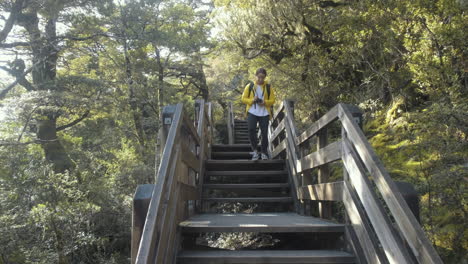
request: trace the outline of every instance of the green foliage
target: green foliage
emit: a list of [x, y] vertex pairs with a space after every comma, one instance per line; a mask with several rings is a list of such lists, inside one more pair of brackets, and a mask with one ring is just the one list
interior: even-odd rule
[[408, 181], [415, 184], [422, 198], [422, 224], [427, 233], [447, 263], [461, 263], [465, 257], [468, 238], [467, 233], [458, 231], [466, 229], [467, 209], [465, 184], [467, 175], [467, 110], [468, 93], [465, 57], [467, 48], [466, 14], [467, 8], [465, 1], [448, 0], [440, 1], [423, 0], [419, 1], [359, 1], [355, 2], [307, 1], [238, 0], [234, 1], [215, 1], [218, 10], [217, 21], [223, 44], [212, 62], [223, 78], [213, 78], [215, 83], [222, 87], [219, 98], [237, 98], [243, 83], [236, 81], [239, 75], [242, 80], [251, 79], [256, 67], [262, 66], [267, 68], [272, 85], [276, 87], [279, 100], [289, 98], [296, 100], [295, 114], [300, 131], [338, 102], [353, 103], [364, 109], [367, 122], [365, 131], [394, 179]]
[[[1, 45], [2, 52], [33, 53], [33, 60], [42, 56], [50, 58], [57, 57], [57, 63], [42, 63], [35, 66], [34, 79], [25, 75], [33, 90], [19, 84], [0, 99], [0, 199], [0, 263], [128, 263], [130, 255], [130, 236], [132, 196], [137, 185], [154, 182], [155, 160], [160, 111], [163, 105], [185, 102], [189, 111], [197, 97], [209, 95], [203, 70], [203, 52], [213, 45], [208, 37], [210, 27], [208, 17], [212, 4], [199, 1], [148, 1], [25, 1], [22, 12], [37, 23], [39, 41], [32, 40], [26, 29], [27, 24], [18, 20], [5, 42], [26, 41], [38, 46], [36, 50], [27, 45], [8, 49]], [[44, 147], [49, 142], [39, 139], [39, 122], [52, 120], [51, 125], [47, 130], [50, 140], [64, 148], [61, 154], [69, 157], [74, 166], [64, 171], [55, 170], [54, 164], [57, 160], [50, 159]], [[14, 0], [0, 4], [1, 11], [7, 15]], [[3, 70], [14, 64], [2, 62]], [[29, 58], [20, 56], [29, 68]]]
[[[252, 79], [256, 67], [267, 67], [269, 80], [276, 89], [278, 101], [287, 98], [296, 99], [296, 117], [300, 131], [338, 102], [359, 104], [365, 111], [367, 134], [394, 179], [413, 182], [421, 195], [423, 226], [447, 263], [461, 263], [468, 248], [468, 235], [465, 227], [467, 207], [466, 198], [468, 109], [466, 63], [466, 1], [453, 0], [331, 1], [217, 0], [212, 2], [180, 0], [106, 1], [36, 1], [26, 2], [21, 16], [0, 48], [26, 60], [26, 67], [40, 59], [33, 77], [25, 75], [32, 87], [19, 83], [0, 100], [0, 263], [129, 263], [131, 197], [138, 184], [153, 182], [158, 131], [162, 106], [182, 102], [190, 109], [196, 99], [202, 97], [218, 104], [213, 110], [215, 120], [223, 120], [229, 101], [234, 103], [237, 118], [244, 118], [240, 96], [247, 81]], [[75, 166], [64, 171], [56, 171], [46, 149], [47, 141], [38, 141], [40, 121], [54, 121], [49, 131]], [[219, 246], [234, 248], [251, 245], [253, 237], [226, 236], [207, 238]], [[34, 21], [37, 14], [37, 34], [27, 34], [26, 26]], [[0, 5], [2, 13], [10, 13], [14, 1], [4, 1]], [[29, 44], [9, 48], [2, 45], [23, 40]], [[10, 73], [16, 57], [2, 64]], [[220, 139], [226, 126], [219, 123]], [[342, 170], [333, 167], [334, 175], [342, 175]]]

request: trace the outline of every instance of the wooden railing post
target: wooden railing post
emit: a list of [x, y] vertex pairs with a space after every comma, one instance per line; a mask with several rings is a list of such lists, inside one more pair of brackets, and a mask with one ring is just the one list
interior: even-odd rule
[[161, 141], [161, 145], [160, 150], [161, 148], [161, 154], [164, 150], [164, 146], [165, 147], [168, 135], [173, 119], [174, 114], [176, 109], [176, 105], [168, 105], [163, 108], [162, 119], [162, 128]]
[[[332, 212], [331, 203], [327, 201], [321, 201], [318, 203], [319, 209], [319, 213], [321, 218], [331, 218]], [[328, 164], [324, 164], [318, 168], [318, 181], [317, 179], [318, 184], [325, 183], [329, 182], [329, 177], [330, 173]], [[327, 146], [328, 142], [328, 132], [326, 127], [325, 126], [318, 134], [317, 147], [317, 151]]]
[[195, 100], [194, 107], [195, 112], [194, 117], [194, 127], [198, 127], [199, 120], [200, 106], [202, 100]]
[[234, 144], [234, 126], [233, 107], [231, 102], [230, 102], [228, 107], [227, 120], [227, 124], [228, 140], [228, 144]]
[[143, 184], [138, 186], [133, 198], [132, 219], [131, 242], [131, 263], [133, 264], [135, 263], [141, 238], [148, 210], [149, 205], [154, 187], [154, 184]]
[[[356, 122], [361, 129], [362, 131], [363, 125], [363, 116], [362, 112], [357, 106], [350, 104], [346, 104], [345, 106], [351, 113], [355, 122]], [[343, 171], [343, 180], [348, 181], [349, 179], [348, 173], [347, 172], [345, 168]], [[346, 137], [347, 139], [347, 134], [345, 129], [343, 127], [342, 129], [342, 137], [343, 141], [342, 141], [343, 143]]]

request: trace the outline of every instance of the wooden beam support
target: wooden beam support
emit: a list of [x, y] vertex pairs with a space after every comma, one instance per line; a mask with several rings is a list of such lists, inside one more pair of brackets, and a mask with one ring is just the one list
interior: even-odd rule
[[339, 107], [335, 106], [328, 112], [318, 120], [315, 122], [307, 129], [300, 135], [296, 138], [296, 145], [300, 145], [314, 136], [321, 130], [327, 126], [338, 118], [338, 108]]
[[365, 212], [357, 205], [358, 201], [353, 189], [348, 182], [344, 181], [343, 188], [343, 200], [347, 214], [349, 218], [351, 226], [355, 232], [357, 237], [364, 252], [365, 257], [368, 263], [379, 264], [383, 264], [387, 263], [381, 251], [379, 250], [377, 241], [369, 231], [372, 230], [370, 225], [367, 220], [365, 216]]
[[133, 264], [135, 263], [142, 234], [148, 210], [149, 205], [154, 187], [154, 184], [144, 184], [142, 185], [138, 185], [133, 199], [132, 217], [131, 252], [131, 263]]
[[328, 201], [343, 201], [343, 182], [341, 181], [339, 182], [334, 182], [318, 184], [303, 186], [299, 189], [299, 199], [309, 200]]
[[341, 141], [337, 141], [330, 144], [323, 148], [321, 148], [315, 152], [311, 153], [297, 161], [297, 167], [296, 165], [299, 174], [307, 170], [313, 169], [341, 159]]
[[197, 172], [200, 172], [200, 163], [201, 163], [197, 157], [186, 145], [182, 145], [182, 148], [181, 159], [187, 166], [191, 168]]
[[274, 141], [279, 135], [280, 134], [283, 132], [284, 132], [285, 126], [285, 122], [283, 119], [283, 121], [279, 123], [279, 124], [272, 133], [270, 139], [270, 141]]
[[377, 186], [403, 235], [404, 235], [416, 258], [420, 263], [429, 264], [441, 264], [443, 263], [440, 257], [437, 253], [408, 206], [400, 192], [374, 151], [367, 139], [354, 120], [351, 114], [347, 109], [345, 105], [339, 104], [339, 117], [347, 134], [351, 142], [365, 166], [374, 178]]
[[343, 149], [343, 161], [345, 168], [348, 172], [350, 182], [354, 187], [372, 225], [376, 231], [376, 234], [390, 263], [399, 263], [403, 264], [408, 263], [412, 263], [411, 258], [399, 236], [393, 226], [384, 209], [380, 204], [378, 199], [372, 188], [371, 182], [367, 177], [357, 155], [354, 151], [349, 141], [345, 138]]

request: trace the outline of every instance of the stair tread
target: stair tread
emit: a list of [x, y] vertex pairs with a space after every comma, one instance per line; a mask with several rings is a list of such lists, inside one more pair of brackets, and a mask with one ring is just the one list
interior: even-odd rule
[[[193, 260], [216, 261], [207, 263], [285, 263], [286, 260], [289, 263], [354, 263], [355, 257], [351, 254], [343, 251], [333, 250], [238, 250], [234, 251], [228, 250], [205, 250], [201, 251], [191, 250], [184, 250], [179, 253], [178, 258], [180, 260]], [[321, 261], [319, 262], [311, 262], [313, 261]]]
[[288, 172], [285, 170], [281, 170], [261, 171], [221, 171], [215, 170], [217, 171], [212, 170], [214, 171], [206, 171], [206, 175], [211, 176], [245, 176], [249, 175], [260, 176], [280, 176], [287, 175]]
[[283, 160], [279, 159], [259, 160], [254, 161], [252, 160], [218, 160], [208, 159], [206, 162], [210, 164], [283, 164], [286, 162]]
[[250, 144], [213, 144], [213, 147], [250, 147]]
[[309, 216], [304, 216], [294, 213], [256, 213], [248, 214], [244, 213], [222, 214], [216, 214], [208, 213], [206, 214], [197, 214], [182, 222], [180, 224], [184, 231], [193, 232], [280, 232], [344, 232], [345, 225], [336, 223], [318, 218]]
[[249, 158], [249, 160], [252, 156], [253, 155], [249, 152], [241, 151], [234, 152], [228, 151], [223, 152], [215, 151], [211, 154], [212, 158], [217, 158], [215, 159], [219, 160], [219, 158], [226, 157], [233, 158], [244, 159]]
[[222, 153], [227, 154], [250, 154], [250, 151], [212, 151], [212, 154], [224, 154]]
[[288, 183], [247, 183], [245, 184], [203, 184], [203, 188], [218, 189], [229, 189], [246, 188], [250, 189], [261, 188], [286, 188], [290, 187]]
[[220, 197], [203, 197], [202, 199], [203, 201], [220, 202], [251, 202], [255, 203], [264, 202], [291, 202], [293, 201], [291, 197], [287, 197], [283, 196], [284, 197], [234, 197], [230, 198]]

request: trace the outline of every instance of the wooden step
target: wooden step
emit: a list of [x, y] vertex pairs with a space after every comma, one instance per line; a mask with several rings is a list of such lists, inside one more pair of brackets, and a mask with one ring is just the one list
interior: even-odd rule
[[257, 184], [253, 183], [249, 183], [247, 184], [203, 184], [203, 188], [210, 189], [254, 189], [273, 188], [290, 188], [289, 183], [259, 183]]
[[277, 264], [294, 263], [325, 263], [329, 264], [340, 263], [355, 263], [355, 258], [353, 255], [346, 252], [335, 250], [238, 250], [234, 251], [226, 250], [207, 250], [193, 251], [184, 250], [178, 254], [178, 263], [189, 264], [235, 264], [250, 264], [254, 263], [259, 264], [266, 264], [273, 263]]
[[222, 214], [208, 214], [198, 214], [193, 216], [179, 224], [183, 232], [187, 232], [191, 233], [196, 232], [253, 232], [276, 233], [308, 232], [311, 233], [342, 233], [345, 229], [345, 225], [331, 222], [319, 218], [308, 216], [304, 216], [294, 213], [256, 213], [248, 214], [244, 213]]
[[254, 161], [250, 160], [215, 160], [211, 159], [206, 161], [206, 170], [210, 171], [211, 170], [236, 171], [269, 170], [284, 170], [285, 161], [280, 159], [258, 160]]
[[207, 202], [226, 203], [232, 203], [236, 202], [245, 203], [289, 203], [293, 201], [291, 197], [244, 197], [224, 198], [202, 197], [203, 202]]
[[251, 147], [250, 144], [214, 144], [212, 147], [212, 152], [220, 152], [224, 151], [229, 152], [239, 151], [242, 152], [249, 152], [251, 151]]
[[277, 171], [206, 171], [205, 176], [205, 183], [240, 183], [238, 184], [247, 183], [288, 183], [288, 172], [283, 170]]
[[237, 151], [239, 152], [212, 152], [212, 159], [250, 159], [252, 158], [252, 154], [249, 153], [251, 152], [243, 152]]
[[288, 173], [286, 170], [266, 171], [218, 171], [212, 170], [214, 171], [206, 171], [206, 175], [209, 176], [220, 176], [241, 177], [265, 177], [265, 176], [269, 177], [273, 176], [274, 177], [284, 177], [288, 175]]

